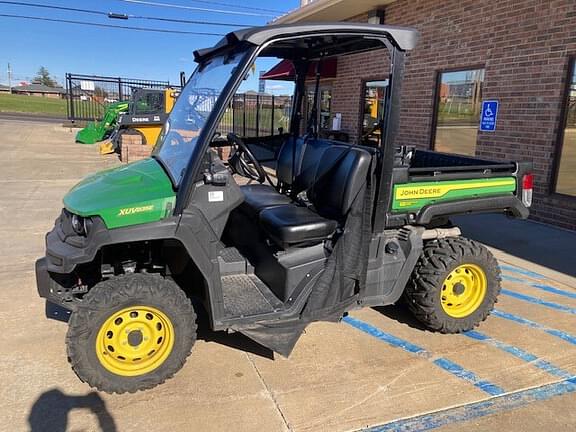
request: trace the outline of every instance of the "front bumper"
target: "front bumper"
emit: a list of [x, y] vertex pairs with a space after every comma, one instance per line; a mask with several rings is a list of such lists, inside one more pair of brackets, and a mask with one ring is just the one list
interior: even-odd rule
[[64, 275], [52, 274], [48, 271], [47, 258], [41, 258], [36, 261], [35, 266], [36, 280], [38, 293], [40, 297], [45, 299], [50, 302], [61, 306], [69, 310], [75, 310], [75, 305], [72, 286], [66, 286]]
[[65, 274], [71, 273], [75, 269], [76, 265], [92, 261], [101, 245], [106, 244], [110, 242], [109, 232], [101, 218], [97, 217], [91, 217], [92, 223], [87, 237], [79, 236], [74, 233], [72, 229], [70, 220], [71, 214], [64, 209], [61, 215], [56, 221], [54, 228], [46, 234], [46, 265], [49, 272]]

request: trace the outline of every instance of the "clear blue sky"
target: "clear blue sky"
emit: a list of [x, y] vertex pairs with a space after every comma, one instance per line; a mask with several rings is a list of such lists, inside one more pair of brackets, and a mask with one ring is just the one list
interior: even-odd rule
[[[61, 84], [66, 72], [148, 79], [167, 80], [177, 84], [180, 71], [185, 71], [188, 76], [195, 67], [191, 54], [195, 49], [213, 45], [221, 37], [181, 34], [153, 33], [130, 30], [92, 27], [70, 24], [37, 21], [0, 17], [0, 83], [7, 83], [7, 63], [10, 61], [15, 82], [31, 80], [40, 66], [45, 66]], [[24, 3], [34, 3], [128, 14], [168, 18], [227, 22], [237, 24], [239, 28], [252, 25], [263, 25], [278, 15], [298, 7], [300, 0], [285, 0], [273, 2], [268, 0], [225, 0], [203, 1], [181, 0], [149, 0], [150, 2], [267, 15], [263, 16], [238, 15], [155, 6], [116, 0], [83, 1], [65, 0], [20, 0]], [[162, 22], [141, 19], [115, 20], [106, 17], [76, 12], [0, 4], [0, 14], [24, 15], [129, 26], [216, 33], [225, 33], [234, 29], [233, 27]], [[271, 12], [248, 9], [248, 7], [274, 10], [280, 12]], [[218, 2], [238, 6], [221, 6]]]

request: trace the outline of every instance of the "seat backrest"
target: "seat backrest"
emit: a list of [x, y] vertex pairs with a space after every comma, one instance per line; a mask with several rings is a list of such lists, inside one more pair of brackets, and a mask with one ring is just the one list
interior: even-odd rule
[[341, 220], [346, 216], [367, 178], [372, 156], [369, 152], [356, 146], [338, 145], [329, 147], [323, 152], [312, 187], [308, 191], [308, 198], [313, 204], [319, 215], [330, 219]]
[[[286, 140], [280, 149], [277, 159], [276, 174], [279, 182], [285, 185], [292, 185], [292, 170], [294, 165], [296, 174], [299, 172], [299, 161], [301, 161], [302, 152], [304, 148], [305, 139], [301, 138], [295, 138], [291, 136], [286, 139]], [[293, 158], [295, 155], [295, 162], [293, 163]]]
[[[346, 215], [366, 178], [374, 150], [330, 140], [305, 137], [303, 138], [288, 138], [280, 150], [277, 165], [277, 175], [280, 182], [291, 187], [294, 194], [306, 191], [309, 199], [314, 205], [319, 214], [325, 217], [338, 220]], [[293, 184], [292, 169], [293, 165], [295, 173]]]
[[[296, 194], [307, 189], [314, 180], [318, 165], [322, 157], [323, 152], [328, 148], [338, 144], [337, 142], [312, 138], [306, 136], [298, 138], [289, 137], [282, 146], [278, 154], [276, 172], [278, 179], [282, 184], [292, 186]], [[295, 175], [293, 179], [292, 172], [293, 166]]]

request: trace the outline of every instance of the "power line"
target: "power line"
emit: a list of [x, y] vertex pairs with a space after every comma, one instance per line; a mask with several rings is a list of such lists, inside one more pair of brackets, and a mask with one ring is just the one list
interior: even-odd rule
[[1, 4], [6, 4], [20, 6], [26, 6], [31, 7], [51, 9], [71, 11], [86, 13], [94, 14], [98, 15], [102, 14], [106, 15], [106, 13], [102, 12], [84, 9], [72, 8], [59, 6], [55, 6], [33, 3], [29, 3], [13, 1], [0, 1]]
[[197, 35], [214, 36], [223, 36], [223, 34], [219, 33], [201, 32], [185, 31], [162, 29], [157, 29], [142, 27], [122, 26], [107, 24], [94, 23], [82, 21], [49, 18], [20, 15], [0, 14], [0, 17], [31, 20], [52, 22], [73, 24], [90, 26], [99, 27], [120, 29], [140, 31], [165, 33]]
[[248, 26], [250, 24], [242, 24], [226, 22], [222, 22], [199, 20], [190, 20], [156, 17], [127, 14], [114, 14], [110, 12], [99, 11], [90, 9], [85, 9], [68, 7], [33, 3], [29, 3], [14, 1], [0, 1], [0, 4], [7, 4], [11, 5], [60, 10], [77, 12], [114, 18], [127, 19], [129, 18], [150, 20], [188, 24], [211, 25], [235, 27], [237, 28], [244, 25]]
[[219, 22], [208, 21], [196, 20], [189, 20], [168, 18], [154, 17], [143, 16], [131, 15], [127, 15], [129, 18], [158, 21], [188, 24], [209, 25], [220, 26], [224, 26], [237, 28], [253, 26], [253, 24], [242, 24]]
[[[212, 1], [204, 0], [188, 0], [192, 3], [196, 3], [214, 5], [221, 6], [234, 7], [238, 8], [240, 6], [232, 4], [221, 2]], [[284, 11], [255, 7], [242, 5], [241, 8], [247, 10], [251, 10], [269, 12], [282, 14], [286, 12]]]
[[226, 10], [221, 9], [203, 8], [199, 7], [189, 6], [167, 3], [149, 1], [141, 0], [117, 0], [122, 2], [136, 4], [141, 4], [151, 6], [169, 8], [183, 9], [190, 10], [206, 12], [218, 13], [234, 15], [250, 16], [265, 17], [275, 17], [276, 15], [269, 14], [265, 14], [253, 12], [245, 12]]

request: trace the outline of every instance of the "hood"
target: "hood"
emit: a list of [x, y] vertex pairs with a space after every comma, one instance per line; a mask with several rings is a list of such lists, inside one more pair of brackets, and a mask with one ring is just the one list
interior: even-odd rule
[[170, 180], [162, 168], [156, 160], [149, 158], [120, 167], [100, 172], [87, 177], [71, 189], [64, 198], [64, 205], [69, 212], [85, 217], [92, 216], [100, 216], [108, 228], [112, 228], [157, 221], [171, 214], [175, 200], [175, 193]]

